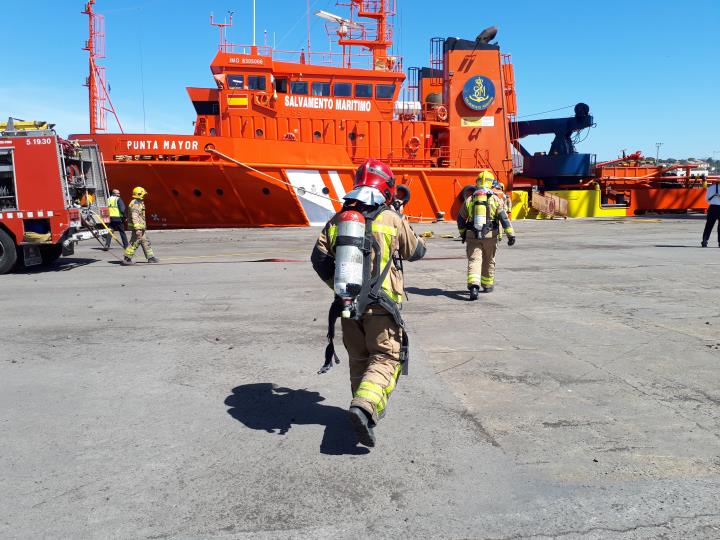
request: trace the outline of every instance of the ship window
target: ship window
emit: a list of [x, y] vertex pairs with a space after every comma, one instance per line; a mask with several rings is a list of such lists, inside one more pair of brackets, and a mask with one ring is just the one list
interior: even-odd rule
[[308, 82], [295, 81], [291, 83], [291, 88], [292, 94], [303, 95], [308, 95]]
[[350, 97], [352, 90], [352, 85], [349, 83], [334, 83], [334, 95], [338, 97]]
[[355, 98], [372, 98], [372, 84], [355, 84]]
[[312, 82], [312, 96], [330, 96], [330, 82]]
[[244, 75], [236, 75], [228, 74], [227, 77], [227, 84], [229, 88], [244, 88]]
[[193, 103], [195, 110], [198, 115], [219, 115], [219, 105], [217, 101], [193, 101]]
[[285, 78], [276, 78], [275, 81], [275, 89], [277, 93], [287, 93], [288, 89], [288, 80]]
[[263, 74], [262, 76], [248, 76], [248, 90], [266, 90], [266, 78]]
[[379, 99], [389, 100], [393, 98], [395, 91], [395, 84], [378, 84], [376, 87], [376, 98]]

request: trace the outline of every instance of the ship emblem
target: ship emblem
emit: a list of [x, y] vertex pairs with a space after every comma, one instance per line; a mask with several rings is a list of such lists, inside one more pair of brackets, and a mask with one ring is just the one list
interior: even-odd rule
[[495, 98], [495, 87], [493, 83], [489, 78], [482, 76], [475, 76], [468, 80], [464, 86], [462, 95], [464, 103], [470, 108], [477, 111], [485, 110], [492, 104]]

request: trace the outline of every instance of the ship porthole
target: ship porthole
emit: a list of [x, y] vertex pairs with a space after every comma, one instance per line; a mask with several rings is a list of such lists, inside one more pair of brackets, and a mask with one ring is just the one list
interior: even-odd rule
[[314, 130], [313, 135], [315, 138], [316, 139], [320, 139], [322, 136], [321, 132], [319, 131], [315, 131]]
[[216, 189], [217, 196], [222, 196], [224, 195], [224, 191], [220, 188]]
[[171, 190], [173, 191], [171, 191], [174, 196], [178, 196], [179, 194], [178, 190], [174, 189]]
[[198, 189], [194, 189], [193, 193], [196, 197], [200, 197], [202, 196], [202, 192]]
[[322, 193], [326, 195], [329, 194], [329, 189], [327, 187], [323, 187], [322, 189]]
[[270, 194], [270, 190], [267, 188], [263, 188], [262, 191], [264, 195], [268, 195]]
[[259, 129], [256, 129], [255, 133], [257, 137], [263, 137], [264, 133], [262, 129], [258, 128]]

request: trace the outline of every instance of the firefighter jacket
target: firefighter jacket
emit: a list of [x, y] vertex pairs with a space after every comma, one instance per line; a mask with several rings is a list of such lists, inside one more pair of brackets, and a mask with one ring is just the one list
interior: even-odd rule
[[115, 221], [123, 219], [125, 215], [126, 209], [125, 205], [122, 199], [118, 196], [112, 194], [107, 200], [108, 207], [110, 219]]
[[137, 230], [146, 230], [145, 206], [144, 201], [140, 199], [133, 199], [129, 205], [129, 214], [130, 228]]
[[487, 211], [487, 222], [493, 232], [499, 232], [501, 224], [505, 233], [509, 236], [514, 236], [514, 230], [505, 210], [504, 203], [498, 196], [491, 192], [487, 193], [487, 205], [476, 206], [474, 203], [474, 195], [469, 196], [461, 207], [457, 217], [457, 224], [460, 234], [464, 237], [467, 230], [473, 230], [473, 221], [475, 208], [479, 208], [483, 211]]
[[[418, 260], [425, 256], [426, 250], [424, 242], [416, 236], [409, 223], [393, 209], [388, 207], [376, 216], [372, 224], [372, 235], [380, 247], [380, 269], [372, 268], [372, 276], [377, 275], [384, 269], [392, 257], [396, 262], [398, 257], [410, 261]], [[321, 279], [333, 289], [335, 269], [335, 249], [337, 237], [337, 225], [339, 213], [328, 221], [316, 243], [311, 258], [314, 269]], [[396, 303], [401, 303], [404, 289], [402, 272], [398, 264], [391, 263], [390, 270], [380, 288]], [[376, 255], [374, 249], [370, 259], [375, 260]]]

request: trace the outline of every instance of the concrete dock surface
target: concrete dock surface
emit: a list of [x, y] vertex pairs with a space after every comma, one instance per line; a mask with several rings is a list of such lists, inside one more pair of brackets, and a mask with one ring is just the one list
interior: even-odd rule
[[401, 378], [372, 450], [356, 445], [345, 414], [350, 397], [346, 355], [338, 338], [341, 364], [320, 376], [331, 291], [313, 273], [308, 258], [319, 229], [149, 231], [160, 265], [119, 266], [121, 249], [104, 252], [88, 241], [47, 269], [32, 269], [0, 277], [0, 538], [242, 538], [655, 539], [720, 538], [720, 248], [699, 248], [703, 216], [629, 218], [623, 220], [516, 221], [517, 245], [499, 249], [495, 292], [467, 301], [465, 253], [452, 224], [415, 225], [416, 232], [432, 231], [426, 260], [405, 264], [408, 295], [404, 310], [411, 341], [410, 376]]

